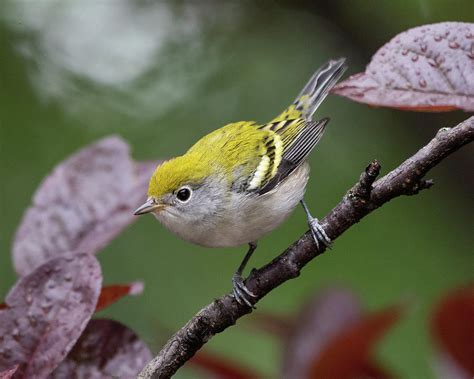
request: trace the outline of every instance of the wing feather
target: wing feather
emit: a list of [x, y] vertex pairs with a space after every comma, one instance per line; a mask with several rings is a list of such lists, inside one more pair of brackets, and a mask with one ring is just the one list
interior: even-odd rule
[[[330, 61], [315, 73], [292, 104], [281, 114], [269, 123], [262, 125], [258, 125], [254, 123], [240, 123], [234, 124], [240, 127], [242, 132], [249, 133], [245, 136], [245, 141], [254, 141], [257, 157], [252, 149], [253, 157], [245, 165], [243, 180], [241, 175], [237, 175], [233, 185], [238, 190], [256, 193], [260, 195], [266, 193], [274, 188], [304, 162], [311, 151], [320, 140], [323, 134], [329, 119], [325, 118], [317, 122], [312, 122], [312, 117], [318, 107], [344, 72], [346, 68], [344, 58]], [[248, 132], [249, 128], [254, 131]]]
[[273, 131], [267, 130], [267, 134], [266, 138], [262, 140], [262, 146], [258, 147], [262, 153], [260, 159], [256, 168], [249, 180], [247, 190], [250, 191], [258, 190], [266, 185], [272, 178], [276, 174], [283, 155], [283, 143], [280, 136]]
[[325, 118], [317, 122], [312, 122], [308, 123], [308, 125], [298, 137], [294, 141], [283, 154], [283, 158], [297, 165], [303, 160], [304, 160], [313, 148], [320, 140], [324, 132], [326, 126], [330, 118]]
[[261, 186], [257, 194], [262, 195], [268, 192], [274, 188], [304, 162], [307, 157], [316, 144], [319, 142], [323, 134], [329, 118], [325, 118], [317, 122], [308, 123], [306, 127], [284, 152], [277, 170], [276, 174], [262, 186]]

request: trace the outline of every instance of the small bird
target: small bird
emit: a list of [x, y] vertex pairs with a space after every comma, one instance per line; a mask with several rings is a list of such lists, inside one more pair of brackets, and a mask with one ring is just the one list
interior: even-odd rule
[[253, 307], [252, 300], [255, 296], [245, 285], [242, 274], [261, 237], [281, 225], [300, 202], [307, 216], [309, 226], [316, 244], [330, 245], [331, 241], [316, 218], [312, 217], [303, 199], [309, 176], [309, 165], [306, 160], [309, 154], [321, 138], [329, 119], [312, 120], [313, 114], [346, 69], [345, 58], [330, 61], [316, 71], [294, 102], [286, 110], [273, 120], [264, 124], [248, 121], [231, 123], [204, 136], [183, 155], [165, 162], [157, 167], [150, 180], [147, 201], [135, 211], [135, 215], [151, 213], [169, 230], [183, 239], [204, 247], [234, 247], [248, 244], [249, 248], [243, 260], [232, 278], [233, 296], [238, 303]]

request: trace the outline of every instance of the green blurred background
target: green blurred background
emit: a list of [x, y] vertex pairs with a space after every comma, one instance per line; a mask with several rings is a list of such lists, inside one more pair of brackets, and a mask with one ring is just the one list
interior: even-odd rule
[[[442, 21], [474, 21], [473, 0], [355, 1], [175, 2], [93, 0], [79, 1], [2, 1], [0, 6], [0, 298], [4, 296], [15, 281], [10, 252], [15, 230], [37, 186], [46, 174], [69, 154], [103, 136], [118, 133], [131, 143], [135, 159], [153, 159], [181, 154], [200, 136], [229, 122], [240, 120], [267, 121], [288, 105], [318, 66], [330, 58], [347, 56], [351, 74], [362, 70], [376, 49], [399, 32], [418, 25]], [[290, 315], [317, 289], [338, 284], [347, 286], [359, 294], [369, 310], [409, 298], [414, 306], [397, 327], [383, 340], [376, 355], [401, 378], [432, 378], [432, 347], [426, 324], [435, 301], [449, 289], [473, 279], [472, 220], [472, 147], [467, 147], [431, 171], [437, 186], [417, 196], [394, 200], [349, 230], [337, 240], [332, 251], [312, 262], [298, 279], [285, 284], [260, 302], [259, 310]], [[125, 299], [101, 313], [130, 325], [156, 351], [166, 338], [209, 301], [230, 290], [230, 278], [246, 249], [206, 249], [191, 245], [166, 232], [152, 217], [142, 217], [99, 254], [106, 284], [141, 279], [146, 286], [143, 296]], [[386, 109], [373, 109], [332, 95], [321, 107], [318, 115], [332, 117], [325, 137], [311, 156], [312, 175], [307, 192], [307, 203], [319, 217], [332, 208], [352, 185], [368, 162], [377, 157], [386, 173], [428, 141], [440, 127], [452, 126], [469, 116], [464, 113], [418, 114]], [[245, 318], [234, 327], [215, 337], [206, 347], [265, 373], [276, 377], [280, 363], [280, 346], [271, 337], [253, 332]], [[259, 266], [269, 261], [307, 229], [303, 212], [299, 208], [280, 230], [263, 239], [250, 265]], [[196, 372], [185, 367], [176, 378], [197, 378]]]

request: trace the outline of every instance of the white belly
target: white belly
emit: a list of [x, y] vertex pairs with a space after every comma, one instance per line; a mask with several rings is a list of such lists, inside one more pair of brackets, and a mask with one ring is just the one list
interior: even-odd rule
[[256, 241], [282, 224], [292, 212], [304, 195], [305, 190], [309, 175], [309, 165], [305, 162], [280, 184], [271, 191], [261, 196], [249, 196], [239, 193], [233, 193], [228, 206], [220, 215], [219, 219], [211, 223], [196, 222], [192, 224], [185, 223], [173, 223], [173, 228], [169, 224], [169, 220], [161, 219], [162, 223], [179, 236], [184, 239], [196, 244], [208, 247], [234, 247]]

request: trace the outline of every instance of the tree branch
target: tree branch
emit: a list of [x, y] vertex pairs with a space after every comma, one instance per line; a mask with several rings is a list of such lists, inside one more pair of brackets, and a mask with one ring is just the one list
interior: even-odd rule
[[[474, 117], [471, 117], [454, 128], [442, 128], [429, 143], [395, 169], [375, 182], [381, 167], [377, 160], [370, 163], [358, 181], [347, 193], [341, 201], [321, 222], [328, 236], [333, 240], [368, 214], [394, 198], [403, 195], [413, 195], [433, 185], [432, 181], [423, 179], [428, 171], [449, 155], [474, 139]], [[253, 310], [238, 303], [228, 294], [208, 305], [197, 313], [188, 323], [172, 336], [156, 357], [144, 368], [139, 377], [143, 379], [152, 378], [169, 378], [187, 361], [214, 335], [235, 324], [236, 320]], [[307, 232], [271, 262], [257, 270], [253, 269], [246, 281], [246, 285], [256, 296], [256, 302], [285, 281], [299, 276], [301, 269], [310, 261], [326, 250], [322, 244], [317, 248], [310, 233]]]

